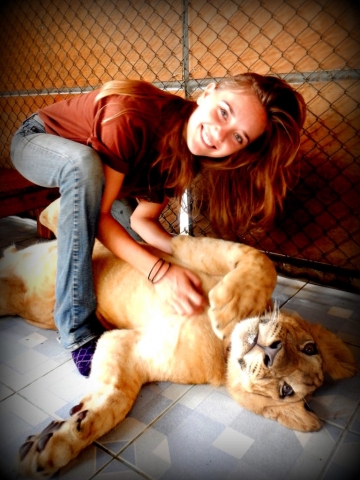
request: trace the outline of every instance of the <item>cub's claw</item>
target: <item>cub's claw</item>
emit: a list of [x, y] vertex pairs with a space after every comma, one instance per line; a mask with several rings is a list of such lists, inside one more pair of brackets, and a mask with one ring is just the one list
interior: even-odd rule
[[81, 423], [85, 418], [88, 412], [88, 410], [85, 410], [78, 413], [77, 418], [77, 431], [81, 432]]
[[21, 445], [19, 450], [20, 460], [22, 461], [28, 453], [36, 441], [37, 439], [36, 451], [40, 452], [44, 450], [48, 442], [53, 435], [54, 431], [58, 430], [64, 423], [64, 421], [53, 421], [38, 435], [32, 435], [28, 437], [25, 443]]
[[83, 405], [81, 402], [80, 404], [76, 405], [75, 406], [71, 408], [69, 412], [70, 416], [72, 416], [76, 413], [80, 411], [82, 409]]
[[45, 436], [49, 433], [55, 433], [53, 432], [57, 430], [66, 422], [62, 421], [57, 421], [53, 420], [40, 434], [40, 437]]
[[26, 441], [25, 443], [20, 446], [19, 453], [19, 457], [20, 461], [24, 461], [23, 460], [30, 450], [33, 444], [34, 443], [30, 441]]
[[53, 435], [53, 432], [50, 432], [45, 435], [41, 436], [37, 444], [36, 449], [38, 453], [42, 452], [45, 448], [48, 442]]

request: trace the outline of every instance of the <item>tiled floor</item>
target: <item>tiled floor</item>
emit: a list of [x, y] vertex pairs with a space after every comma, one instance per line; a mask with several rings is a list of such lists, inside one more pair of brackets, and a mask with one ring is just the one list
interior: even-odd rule
[[[207, 480], [242, 479], [251, 480], [270, 479], [360, 479], [360, 463], [357, 457], [360, 451], [360, 381], [359, 376], [334, 384], [325, 384], [311, 401], [311, 407], [324, 421], [323, 430], [309, 434], [291, 431], [270, 420], [266, 420], [242, 409], [231, 400], [223, 388], [216, 389], [206, 385], [184, 386], [166, 383], [152, 384], [144, 387], [132, 411], [124, 422], [83, 452], [81, 456], [55, 476], [62, 479], [125, 479]], [[14, 458], [20, 445], [28, 435], [39, 431], [47, 425], [51, 419], [65, 418], [82, 395], [86, 380], [77, 373], [69, 355], [58, 345], [56, 332], [41, 330], [25, 323], [21, 318], [3, 317], [0, 321], [0, 478], [15, 479]], [[281, 277], [274, 295], [283, 308], [297, 312], [310, 321], [320, 322], [343, 338], [350, 346], [359, 362], [360, 356], [360, 296]], [[34, 221], [10, 217], [0, 220], [0, 249], [14, 241], [22, 247], [37, 240]]]

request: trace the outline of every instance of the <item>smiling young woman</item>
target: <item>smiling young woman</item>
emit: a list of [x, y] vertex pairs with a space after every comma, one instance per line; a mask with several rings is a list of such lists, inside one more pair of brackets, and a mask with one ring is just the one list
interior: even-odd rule
[[171, 196], [179, 199], [196, 178], [206, 178], [202, 185], [202, 197], [208, 203], [210, 220], [221, 228], [236, 228], [240, 225], [263, 224], [272, 220], [277, 205], [281, 206], [290, 176], [290, 168], [297, 151], [305, 110], [303, 98], [285, 82], [277, 78], [249, 73], [208, 85], [196, 102], [165, 92], [143, 81], [124, 80], [109, 82], [98, 90], [76, 96], [41, 109], [24, 122], [13, 138], [11, 153], [14, 165], [29, 180], [43, 186], [60, 188], [61, 200], [59, 216], [55, 319], [63, 347], [70, 350], [80, 373], [88, 375], [100, 327], [95, 316], [96, 300], [93, 287], [91, 257], [95, 235], [116, 255], [130, 263], [149, 278], [161, 299], [178, 314], [190, 314], [205, 307], [206, 301], [202, 294], [199, 278], [186, 268], [168, 264], [145, 249], [130, 236], [125, 228], [112, 217], [111, 208], [115, 199], [130, 197], [137, 199], [138, 204], [131, 216], [131, 226], [146, 242], [171, 253], [171, 235], [162, 228], [158, 218]]
[[305, 103], [302, 96], [283, 80], [270, 76], [263, 76], [253, 73], [248, 73], [237, 77], [224, 79], [213, 87], [218, 96], [232, 94], [238, 106], [236, 118], [243, 126], [238, 133], [242, 137], [240, 148], [222, 158], [221, 162], [215, 162], [209, 158], [203, 157], [201, 163], [201, 174], [207, 180], [201, 183], [203, 196], [206, 200], [210, 219], [217, 228], [225, 230], [231, 229], [235, 231], [240, 228], [244, 230], [253, 226], [264, 227], [273, 221], [277, 208], [281, 209], [288, 185], [293, 181], [293, 164], [299, 147], [301, 129], [304, 123], [306, 111]]
[[244, 148], [250, 143], [258, 138], [265, 130], [267, 122], [267, 113], [257, 97], [254, 93], [244, 91], [241, 95], [237, 92], [216, 88], [216, 83], [210, 83], [197, 101], [198, 107], [189, 118], [187, 129], [187, 144], [190, 151], [193, 155], [215, 158], [221, 158], [231, 155]]

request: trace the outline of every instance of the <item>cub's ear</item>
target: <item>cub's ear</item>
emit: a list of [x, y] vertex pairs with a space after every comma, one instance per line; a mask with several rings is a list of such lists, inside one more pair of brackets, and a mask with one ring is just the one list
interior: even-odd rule
[[290, 429], [305, 432], [317, 431], [321, 429], [322, 424], [317, 415], [308, 409], [306, 404], [302, 401], [292, 403], [288, 403], [280, 406], [279, 405], [271, 406], [265, 409], [263, 413], [263, 416], [277, 421], [284, 426]]
[[321, 429], [322, 424], [316, 414], [309, 410], [303, 400], [293, 402], [284, 400], [278, 401], [264, 396], [242, 391], [238, 388], [236, 391], [230, 392], [235, 400], [243, 407], [263, 417], [277, 421], [282, 425], [290, 429], [305, 432], [317, 431]]
[[335, 334], [331, 332], [319, 324], [308, 324], [312, 335], [316, 343], [323, 360], [323, 369], [324, 373], [328, 373], [334, 380], [351, 377], [356, 374], [357, 369], [355, 360], [352, 353], [342, 340], [338, 338]]

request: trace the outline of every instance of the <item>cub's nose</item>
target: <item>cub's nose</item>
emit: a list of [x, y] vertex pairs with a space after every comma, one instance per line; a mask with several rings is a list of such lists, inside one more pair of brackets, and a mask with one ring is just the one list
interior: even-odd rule
[[282, 345], [280, 341], [275, 341], [269, 346], [264, 346], [258, 345], [263, 349], [264, 353], [264, 356], [263, 360], [266, 367], [271, 367], [273, 364], [275, 358], [278, 353], [281, 349]]

